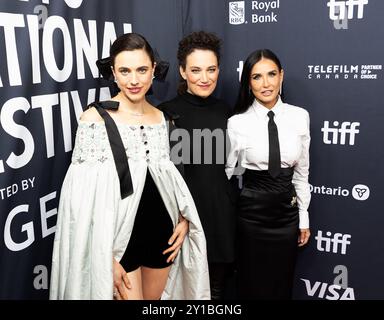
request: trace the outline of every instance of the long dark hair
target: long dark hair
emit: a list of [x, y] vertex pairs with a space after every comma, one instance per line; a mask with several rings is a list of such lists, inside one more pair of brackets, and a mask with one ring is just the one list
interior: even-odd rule
[[268, 49], [261, 49], [253, 52], [248, 56], [243, 66], [243, 70], [242, 72], [239, 91], [237, 101], [233, 110], [233, 114], [240, 114], [245, 112], [253, 102], [255, 97], [250, 89], [250, 76], [253, 66], [257, 63], [263, 58], [271, 60], [276, 64], [281, 73], [282, 67], [280, 61], [276, 55], [272, 51]]
[[[179, 43], [177, 55], [179, 65], [185, 70], [186, 66], [186, 60], [189, 54], [190, 54], [196, 49], [207, 50], [211, 51], [215, 54], [217, 58], [218, 64], [220, 63], [220, 53], [221, 41], [215, 34], [203, 31], [197, 31], [199, 32], [194, 32], [187, 36], [182, 39]], [[181, 76], [180, 79], [178, 89], [178, 95], [184, 94], [187, 90], [187, 82]]]

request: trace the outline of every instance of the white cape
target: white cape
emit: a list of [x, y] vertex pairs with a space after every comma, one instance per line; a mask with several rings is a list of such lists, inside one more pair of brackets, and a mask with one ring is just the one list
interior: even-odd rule
[[123, 200], [120, 195], [119, 181], [108, 140], [104, 123], [100, 122], [93, 123], [80, 121], [76, 138], [76, 143], [71, 163], [64, 181], [60, 199], [52, 262], [50, 290], [50, 299], [113, 299], [113, 256], [118, 262], [123, 255], [130, 238], [146, 175], [147, 169], [157, 186], [175, 227], [177, 223], [179, 212], [189, 221], [189, 230], [181, 249], [171, 268], [165, 290], [162, 295], [162, 299], [210, 299], [209, 280], [205, 236], [191, 195], [182, 177], [174, 165], [169, 159], [168, 133], [164, 122], [158, 125], [146, 126], [149, 137], [151, 152], [150, 161], [142, 156], [142, 142], [135, 136], [137, 127], [122, 124], [118, 125], [128, 155], [134, 193]]

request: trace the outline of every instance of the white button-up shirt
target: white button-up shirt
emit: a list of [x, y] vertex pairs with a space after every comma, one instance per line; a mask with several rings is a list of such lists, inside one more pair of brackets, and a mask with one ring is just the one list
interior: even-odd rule
[[[271, 109], [275, 114], [274, 120], [277, 125], [281, 157], [281, 168], [293, 167], [294, 171], [292, 182], [296, 191], [299, 210], [299, 229], [309, 228], [308, 208], [311, 196], [308, 180], [309, 170], [309, 149], [310, 143], [309, 120], [309, 113], [304, 109], [284, 103], [279, 99], [275, 106]], [[237, 162], [242, 168], [254, 170], [268, 170], [269, 145], [268, 130], [268, 123], [269, 119], [267, 114], [270, 110], [255, 100], [246, 112], [232, 116], [228, 121], [228, 130], [231, 146], [227, 160], [226, 171], [228, 179], [233, 175]]]

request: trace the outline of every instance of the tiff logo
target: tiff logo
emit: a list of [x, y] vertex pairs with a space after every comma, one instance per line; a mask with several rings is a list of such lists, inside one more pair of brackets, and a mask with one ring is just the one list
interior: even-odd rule
[[234, 25], [243, 24], [245, 21], [245, 2], [243, 1], [237, 1], [233, 2], [229, 2], [229, 23]]
[[348, 145], [354, 145], [355, 141], [355, 136], [359, 133], [359, 129], [356, 128], [360, 126], [360, 122], [342, 122], [339, 129], [339, 122], [334, 120], [333, 124], [333, 128], [329, 126], [329, 121], [324, 121], [324, 125], [321, 130], [323, 133], [323, 142], [326, 144], [338, 144], [345, 145], [347, 136], [349, 135]]
[[341, 1], [331, 0], [326, 4], [330, 9], [329, 16], [331, 20], [343, 20], [347, 17], [350, 20], [354, 18], [354, 8], [357, 7], [357, 18], [362, 20], [364, 12], [364, 6], [368, 4], [368, 0], [353, 0]]
[[341, 249], [341, 254], [345, 255], [347, 247], [351, 243], [350, 239], [352, 235], [348, 234], [335, 233], [332, 238], [332, 233], [328, 231], [327, 233], [326, 231], [326, 236], [323, 236], [323, 231], [319, 230], [316, 237], [315, 238], [317, 241], [317, 250], [322, 251], [329, 252], [338, 253], [339, 249], [339, 245]]

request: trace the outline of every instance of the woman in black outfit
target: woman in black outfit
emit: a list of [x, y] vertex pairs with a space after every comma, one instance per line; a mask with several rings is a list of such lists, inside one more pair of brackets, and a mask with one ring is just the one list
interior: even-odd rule
[[194, 199], [203, 227], [206, 236], [212, 299], [223, 299], [226, 280], [230, 274], [234, 257], [234, 231], [235, 227], [234, 210], [234, 195], [225, 174], [225, 136], [227, 120], [230, 114], [229, 106], [211, 95], [216, 87], [219, 71], [220, 49], [220, 39], [211, 33], [201, 31], [192, 33], [179, 42], [178, 55], [179, 67], [181, 78], [177, 97], [159, 106], [163, 111], [179, 115], [175, 121], [176, 127], [187, 130], [189, 139], [183, 139], [183, 147], [184, 177]]
[[243, 176], [243, 188], [239, 198], [237, 222], [238, 228], [238, 298], [249, 299], [290, 299], [292, 290], [297, 248], [306, 244], [310, 235], [308, 213], [308, 208], [310, 201], [310, 192], [308, 180], [309, 168], [309, 147], [310, 143], [309, 116], [306, 110], [283, 102], [279, 94], [283, 79], [284, 73], [279, 60], [272, 51], [265, 49], [251, 53], [244, 64], [238, 100], [234, 110], [235, 115], [228, 120], [228, 131], [231, 143], [226, 169], [228, 177], [232, 176], [236, 163], [246, 170]]

